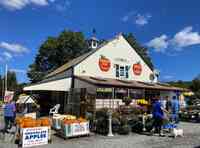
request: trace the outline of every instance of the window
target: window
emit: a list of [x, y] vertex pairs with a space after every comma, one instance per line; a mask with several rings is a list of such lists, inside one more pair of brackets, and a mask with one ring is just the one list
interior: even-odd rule
[[141, 89], [129, 89], [129, 96], [133, 99], [142, 99], [144, 96], [144, 91]]
[[127, 79], [129, 76], [129, 66], [125, 66], [125, 75]]
[[121, 78], [129, 78], [129, 66], [128, 65], [124, 66], [116, 65], [116, 77]]
[[125, 73], [124, 75], [125, 71], [124, 68], [125, 70], [124, 66], [120, 66], [120, 77], [124, 77]]
[[115, 98], [118, 99], [123, 99], [124, 97], [128, 97], [128, 89], [118, 88], [116, 88], [115, 91]]
[[95, 96], [99, 99], [111, 99], [112, 97], [112, 88], [97, 88], [96, 92], [97, 94], [97, 96]]
[[116, 77], [119, 77], [119, 65], [116, 65]]

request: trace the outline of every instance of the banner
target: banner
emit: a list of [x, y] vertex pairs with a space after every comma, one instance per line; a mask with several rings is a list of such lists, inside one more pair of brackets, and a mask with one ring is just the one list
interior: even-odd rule
[[23, 131], [23, 136], [22, 147], [30, 147], [37, 146], [41, 145], [48, 144], [48, 127], [36, 127], [32, 128], [24, 128]]
[[14, 91], [5, 91], [4, 102], [9, 102], [13, 100], [14, 95]]

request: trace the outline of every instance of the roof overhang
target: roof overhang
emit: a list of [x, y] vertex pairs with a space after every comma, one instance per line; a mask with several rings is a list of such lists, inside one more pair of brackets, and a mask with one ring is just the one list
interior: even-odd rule
[[24, 87], [23, 90], [26, 91], [69, 91], [71, 87], [72, 82], [72, 78], [65, 78], [63, 79], [50, 81], [48, 82], [43, 82], [39, 83]]
[[122, 80], [107, 78], [99, 78], [87, 76], [76, 76], [77, 79], [87, 82], [91, 84], [98, 85], [99, 87], [99, 85], [107, 87], [126, 87], [130, 88], [147, 89], [155, 90], [168, 91], [185, 91], [185, 89], [177, 87], [172, 86], [167, 84], [153, 83], [142, 82], [130, 80], [131, 81], [126, 80]]

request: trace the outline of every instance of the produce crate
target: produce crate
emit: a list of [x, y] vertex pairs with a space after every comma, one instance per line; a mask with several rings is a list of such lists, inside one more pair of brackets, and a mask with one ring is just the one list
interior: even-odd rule
[[64, 124], [62, 122], [62, 127], [60, 131], [61, 136], [63, 136], [65, 138], [74, 137], [88, 135], [90, 134], [89, 127], [89, 122], [82, 122], [80, 123]]

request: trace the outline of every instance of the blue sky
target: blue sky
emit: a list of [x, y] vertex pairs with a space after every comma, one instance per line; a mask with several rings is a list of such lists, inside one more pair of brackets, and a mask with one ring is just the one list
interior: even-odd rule
[[11, 70], [16, 71], [19, 82], [27, 82], [26, 72], [29, 64], [33, 63], [36, 54], [41, 43], [49, 36], [55, 36], [65, 29], [70, 29], [76, 31], [82, 31], [88, 37], [90, 37], [92, 28], [96, 28], [98, 38], [110, 39], [111, 38], [120, 32], [132, 32], [140, 43], [149, 47], [150, 54], [157, 69], [161, 70], [161, 75], [160, 79], [163, 81], [178, 80], [191, 80], [200, 73], [199, 65], [200, 49], [200, 33], [199, 10], [200, 1], [176, 0], [156, 0], [152, 1], [146, 0], [100, 0], [84, 0], [0, 0], [0, 69], [1, 74], [6, 62]]

